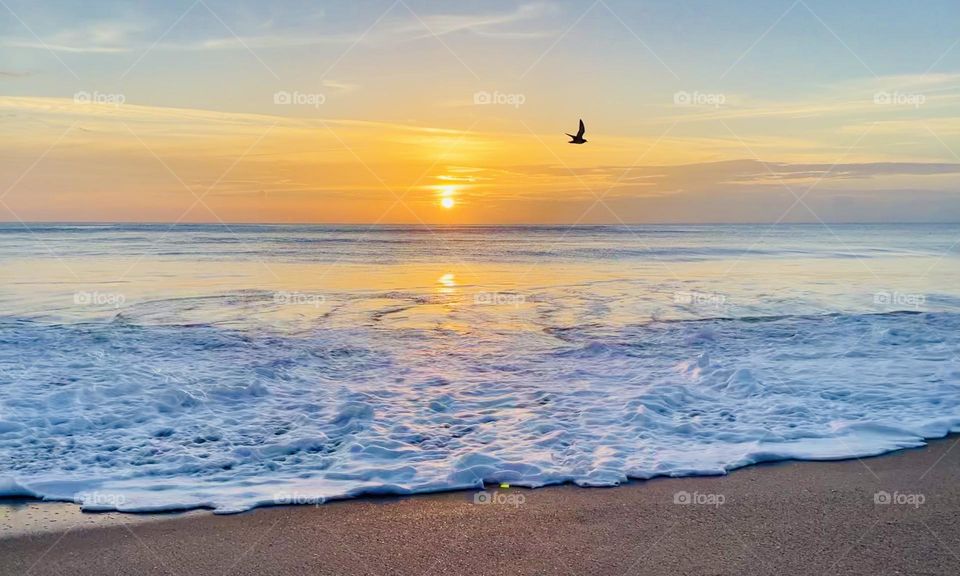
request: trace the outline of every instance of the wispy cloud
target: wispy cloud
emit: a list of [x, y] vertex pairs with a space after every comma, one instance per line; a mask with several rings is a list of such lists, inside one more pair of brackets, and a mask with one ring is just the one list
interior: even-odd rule
[[152, 39], [158, 32], [139, 22], [115, 20], [93, 22], [42, 35], [40, 39], [30, 36], [9, 36], [0, 43], [4, 46], [72, 53], [109, 54], [141, 51], [147, 49], [173, 51], [234, 50], [301, 47], [327, 44], [378, 43], [398, 42], [464, 32], [505, 39], [519, 39], [545, 37], [554, 34], [551, 30], [523, 28], [517, 25], [535, 23], [557, 10], [554, 5], [544, 2], [521, 4], [511, 11], [468, 13], [411, 13], [401, 5], [396, 5], [384, 21], [366, 34], [361, 30], [347, 32], [324, 29], [315, 21], [309, 31], [297, 26], [283, 28], [269, 22], [252, 28], [267, 28], [267, 32], [235, 30], [237, 35], [217, 25], [175, 40], [168, 40], [152, 45]]
[[357, 84], [351, 83], [328, 79], [324, 79], [322, 83], [324, 87], [333, 91], [340, 93], [348, 93], [356, 91], [360, 86]]
[[[410, 36], [422, 37], [447, 35], [462, 31], [468, 31], [481, 35], [502, 38], [525, 38], [551, 36], [555, 35], [556, 31], [538, 30], [524, 30], [511, 28], [517, 23], [535, 22], [556, 11], [556, 6], [545, 2], [522, 4], [510, 12], [470, 14], [444, 14], [420, 15], [419, 20], [398, 25], [389, 30], [389, 34], [403, 37]], [[424, 24], [428, 27], [429, 31], [424, 30]]]
[[506, 166], [495, 170], [480, 170], [480, 177], [512, 184], [511, 188], [527, 188], [535, 191], [540, 187], [551, 188], [562, 182], [587, 185], [593, 190], [593, 194], [603, 193], [612, 198], [656, 195], [703, 191], [720, 192], [733, 189], [797, 187], [802, 190], [804, 186], [822, 182], [860, 181], [867, 186], [867, 181], [899, 176], [914, 176], [918, 187], [922, 187], [922, 176], [960, 175], [960, 163], [909, 162], [821, 163], [763, 162], [751, 159], [735, 159], [726, 161], [689, 163], [676, 165], [644, 165], [640, 166], [604, 165], [576, 168], [554, 164]]
[[[783, 118], [787, 119], [869, 116], [878, 119], [888, 116], [910, 111], [909, 97], [918, 97], [918, 107], [928, 114], [945, 111], [952, 114], [960, 102], [960, 73], [927, 73], [895, 75], [854, 79], [819, 88], [801, 98], [780, 100], [758, 99], [746, 94], [723, 94], [723, 104], [715, 106], [677, 106], [665, 95], [661, 114], [656, 115], [657, 121], [696, 122], [722, 120]], [[899, 98], [903, 100], [903, 105], [882, 105], [884, 96], [895, 102]]]
[[99, 21], [72, 28], [56, 31], [45, 38], [29, 37], [9, 37], [1, 43], [7, 47], [46, 50], [70, 53], [121, 53], [133, 50], [141, 42], [137, 39], [144, 36], [145, 27], [135, 22], [129, 21], [109, 20], [111, 21]]

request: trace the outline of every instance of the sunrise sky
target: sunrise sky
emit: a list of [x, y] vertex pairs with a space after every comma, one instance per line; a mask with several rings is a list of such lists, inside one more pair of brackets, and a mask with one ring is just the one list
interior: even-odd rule
[[[753, 1], [605, 0], [523, 2], [297, 1], [44, 2], [0, 0], [0, 221], [320, 222], [337, 223], [538, 223], [959, 221], [960, 213], [960, 5], [954, 0], [929, 0], [922, 3], [818, 0]], [[572, 146], [565, 142], [581, 117], [586, 121], [588, 145]]]

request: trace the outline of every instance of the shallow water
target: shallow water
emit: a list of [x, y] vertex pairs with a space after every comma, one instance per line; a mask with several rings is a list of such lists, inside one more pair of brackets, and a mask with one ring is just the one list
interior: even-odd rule
[[607, 485], [659, 475], [716, 474], [754, 462], [787, 458], [830, 459], [881, 453], [960, 429], [960, 228], [953, 226], [672, 226], [561, 228], [462, 228], [108, 225], [1, 225], [0, 230], [0, 492], [81, 502], [87, 509], [158, 510], [204, 506], [228, 513], [263, 504], [311, 502], [366, 493], [403, 493], [472, 487], [495, 480], [530, 486], [569, 481], [585, 485]]

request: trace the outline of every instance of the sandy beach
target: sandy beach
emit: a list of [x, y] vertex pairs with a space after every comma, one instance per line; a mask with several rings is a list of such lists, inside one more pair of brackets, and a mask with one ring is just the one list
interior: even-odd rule
[[403, 498], [355, 500], [322, 505], [270, 508], [237, 515], [219, 516], [197, 512], [181, 516], [79, 515], [66, 512], [63, 504], [37, 504], [39, 516], [64, 515], [47, 530], [8, 522], [0, 546], [0, 574], [173, 574], [328, 574], [332, 575], [527, 574], [611, 575], [632, 574], [956, 574], [960, 569], [960, 520], [955, 513], [960, 507], [960, 452], [956, 435], [921, 448], [869, 459], [834, 462], [793, 462], [749, 467], [726, 476], [652, 480], [609, 489], [589, 489], [567, 486], [531, 490], [488, 487], [488, 504], [475, 504], [475, 493], [461, 492]]

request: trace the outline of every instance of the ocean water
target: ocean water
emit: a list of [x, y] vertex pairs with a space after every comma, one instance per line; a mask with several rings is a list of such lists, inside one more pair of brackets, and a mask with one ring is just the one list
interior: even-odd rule
[[480, 487], [487, 481], [534, 487], [561, 482], [603, 487], [658, 476], [719, 474], [752, 463], [790, 458], [823, 460], [881, 454], [960, 429], [960, 225], [849, 225], [562, 227], [400, 227], [0, 224], [0, 494], [74, 501], [91, 510], [149, 511], [205, 507], [227, 514], [269, 504], [317, 502], [366, 494], [400, 494]]

